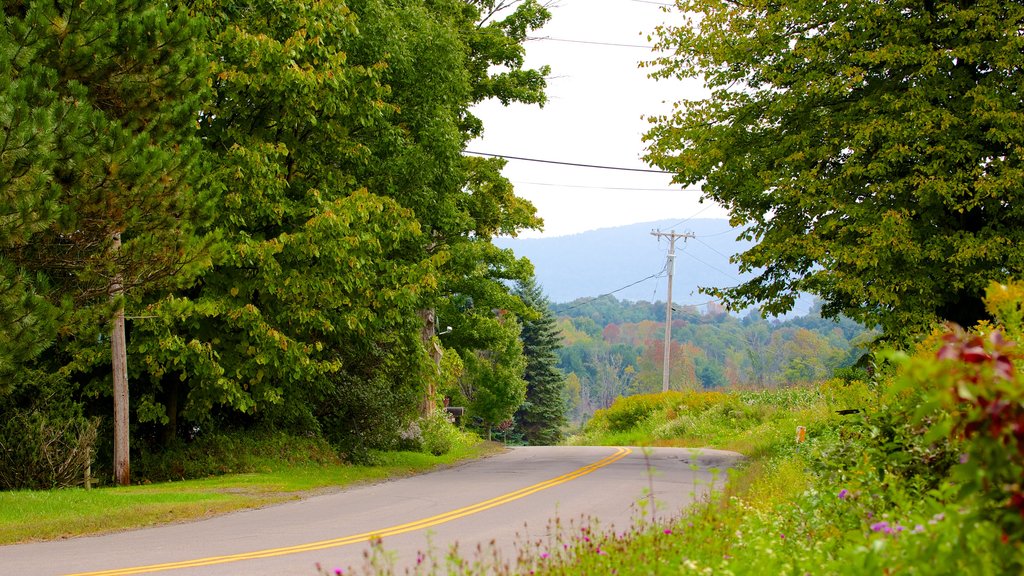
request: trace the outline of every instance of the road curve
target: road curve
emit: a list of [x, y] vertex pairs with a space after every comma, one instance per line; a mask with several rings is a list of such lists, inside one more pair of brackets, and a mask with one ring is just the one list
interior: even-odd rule
[[602, 526], [624, 527], [638, 520], [650, 504], [653, 487], [656, 517], [667, 517], [706, 492], [714, 482], [721, 487], [725, 470], [740, 460], [739, 454], [708, 449], [581, 447], [523, 447], [492, 457], [418, 476], [199, 521], [99, 536], [0, 547], [0, 573], [24, 576], [42, 575], [123, 576], [138, 574], [199, 575], [315, 575], [318, 563], [331, 572], [337, 567], [362, 566], [371, 541], [380, 537], [396, 574], [415, 564], [420, 551], [435, 550], [441, 558], [456, 541], [462, 551], [493, 542], [506, 559], [512, 556], [516, 542], [547, 535], [549, 520], [558, 517], [565, 521], [596, 518]]

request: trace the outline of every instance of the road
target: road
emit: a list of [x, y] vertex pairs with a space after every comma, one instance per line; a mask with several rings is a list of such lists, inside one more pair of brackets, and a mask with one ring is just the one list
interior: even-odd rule
[[331, 575], [336, 568], [366, 570], [371, 541], [380, 538], [388, 559], [384, 564], [398, 574], [415, 565], [420, 554], [432, 552], [442, 559], [455, 542], [470, 560], [477, 546], [494, 547], [504, 560], [515, 556], [515, 544], [549, 537], [553, 518], [566, 525], [596, 519], [602, 527], [625, 527], [648, 518], [653, 486], [656, 519], [673, 515], [694, 498], [706, 493], [713, 482], [721, 487], [726, 469], [738, 462], [740, 455], [725, 451], [660, 448], [648, 450], [604, 447], [523, 447], [495, 456], [419, 476], [341, 491], [265, 508], [233, 513], [204, 520], [99, 536], [0, 547], [0, 575], [53, 575], [106, 576], [159, 573], [174, 575], [316, 575], [318, 562]]

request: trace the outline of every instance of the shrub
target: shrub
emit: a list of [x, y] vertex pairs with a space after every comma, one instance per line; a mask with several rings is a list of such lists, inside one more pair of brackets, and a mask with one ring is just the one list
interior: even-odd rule
[[6, 490], [21, 489], [48, 489], [73, 486], [83, 484], [87, 471], [91, 465], [93, 450], [97, 435], [98, 421], [84, 418], [77, 410], [65, 411], [13, 410], [7, 412], [5, 422], [0, 423], [0, 489]]
[[437, 456], [447, 454], [456, 447], [465, 443], [464, 435], [454, 424], [450, 416], [445, 411], [435, 410], [432, 414], [420, 420], [420, 426], [422, 430], [423, 450]]
[[201, 435], [191, 442], [179, 442], [168, 448], [152, 449], [140, 449], [138, 454], [133, 455], [133, 476], [137, 482], [191, 479], [234, 473], [265, 471], [273, 464], [283, 462], [291, 464], [324, 464], [339, 463], [340, 459], [335, 451], [325, 439], [311, 437], [301, 437], [278, 432], [249, 431], [243, 431]]

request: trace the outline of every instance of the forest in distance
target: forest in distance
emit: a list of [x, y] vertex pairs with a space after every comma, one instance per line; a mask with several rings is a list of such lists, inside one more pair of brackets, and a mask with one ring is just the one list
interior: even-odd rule
[[[755, 309], [738, 316], [713, 306], [677, 306], [673, 308], [671, 350], [671, 390], [693, 390], [744, 387], [760, 388], [817, 382], [858, 363], [876, 334], [848, 318], [824, 319], [817, 304], [806, 315], [783, 318], [765, 318]], [[613, 295], [550, 305], [563, 341], [558, 351], [558, 367], [566, 376], [567, 415], [571, 423], [582, 424], [597, 410], [609, 407], [618, 397], [662, 391], [665, 302], [617, 300]]]

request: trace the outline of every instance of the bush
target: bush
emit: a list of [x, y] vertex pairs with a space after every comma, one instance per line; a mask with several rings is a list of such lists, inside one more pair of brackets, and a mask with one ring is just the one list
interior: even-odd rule
[[82, 485], [93, 458], [93, 448], [97, 437], [98, 421], [86, 419], [76, 410], [52, 411], [32, 410], [8, 410], [5, 420], [0, 426], [0, 489], [6, 490], [23, 489], [48, 489]]
[[731, 396], [722, 392], [688, 391], [670, 391], [660, 393], [629, 396], [617, 398], [608, 409], [597, 410], [584, 429], [588, 431], [604, 430], [612, 432], [620, 432], [630, 430], [648, 418], [659, 412], [664, 412], [666, 419], [674, 419], [678, 413], [693, 410], [703, 410], [730, 400]]
[[465, 443], [463, 434], [454, 424], [450, 416], [444, 410], [436, 410], [429, 416], [420, 420], [423, 436], [423, 450], [437, 456], [443, 455], [448, 453], [458, 446]]
[[299, 437], [279, 432], [255, 432], [250, 430], [203, 435], [188, 443], [179, 442], [169, 448], [153, 450], [141, 449], [138, 454], [133, 455], [133, 476], [136, 482], [153, 482], [201, 478], [226, 474], [267, 471], [273, 464], [283, 462], [291, 464], [333, 464], [341, 461], [336, 452], [325, 439], [310, 437]]

